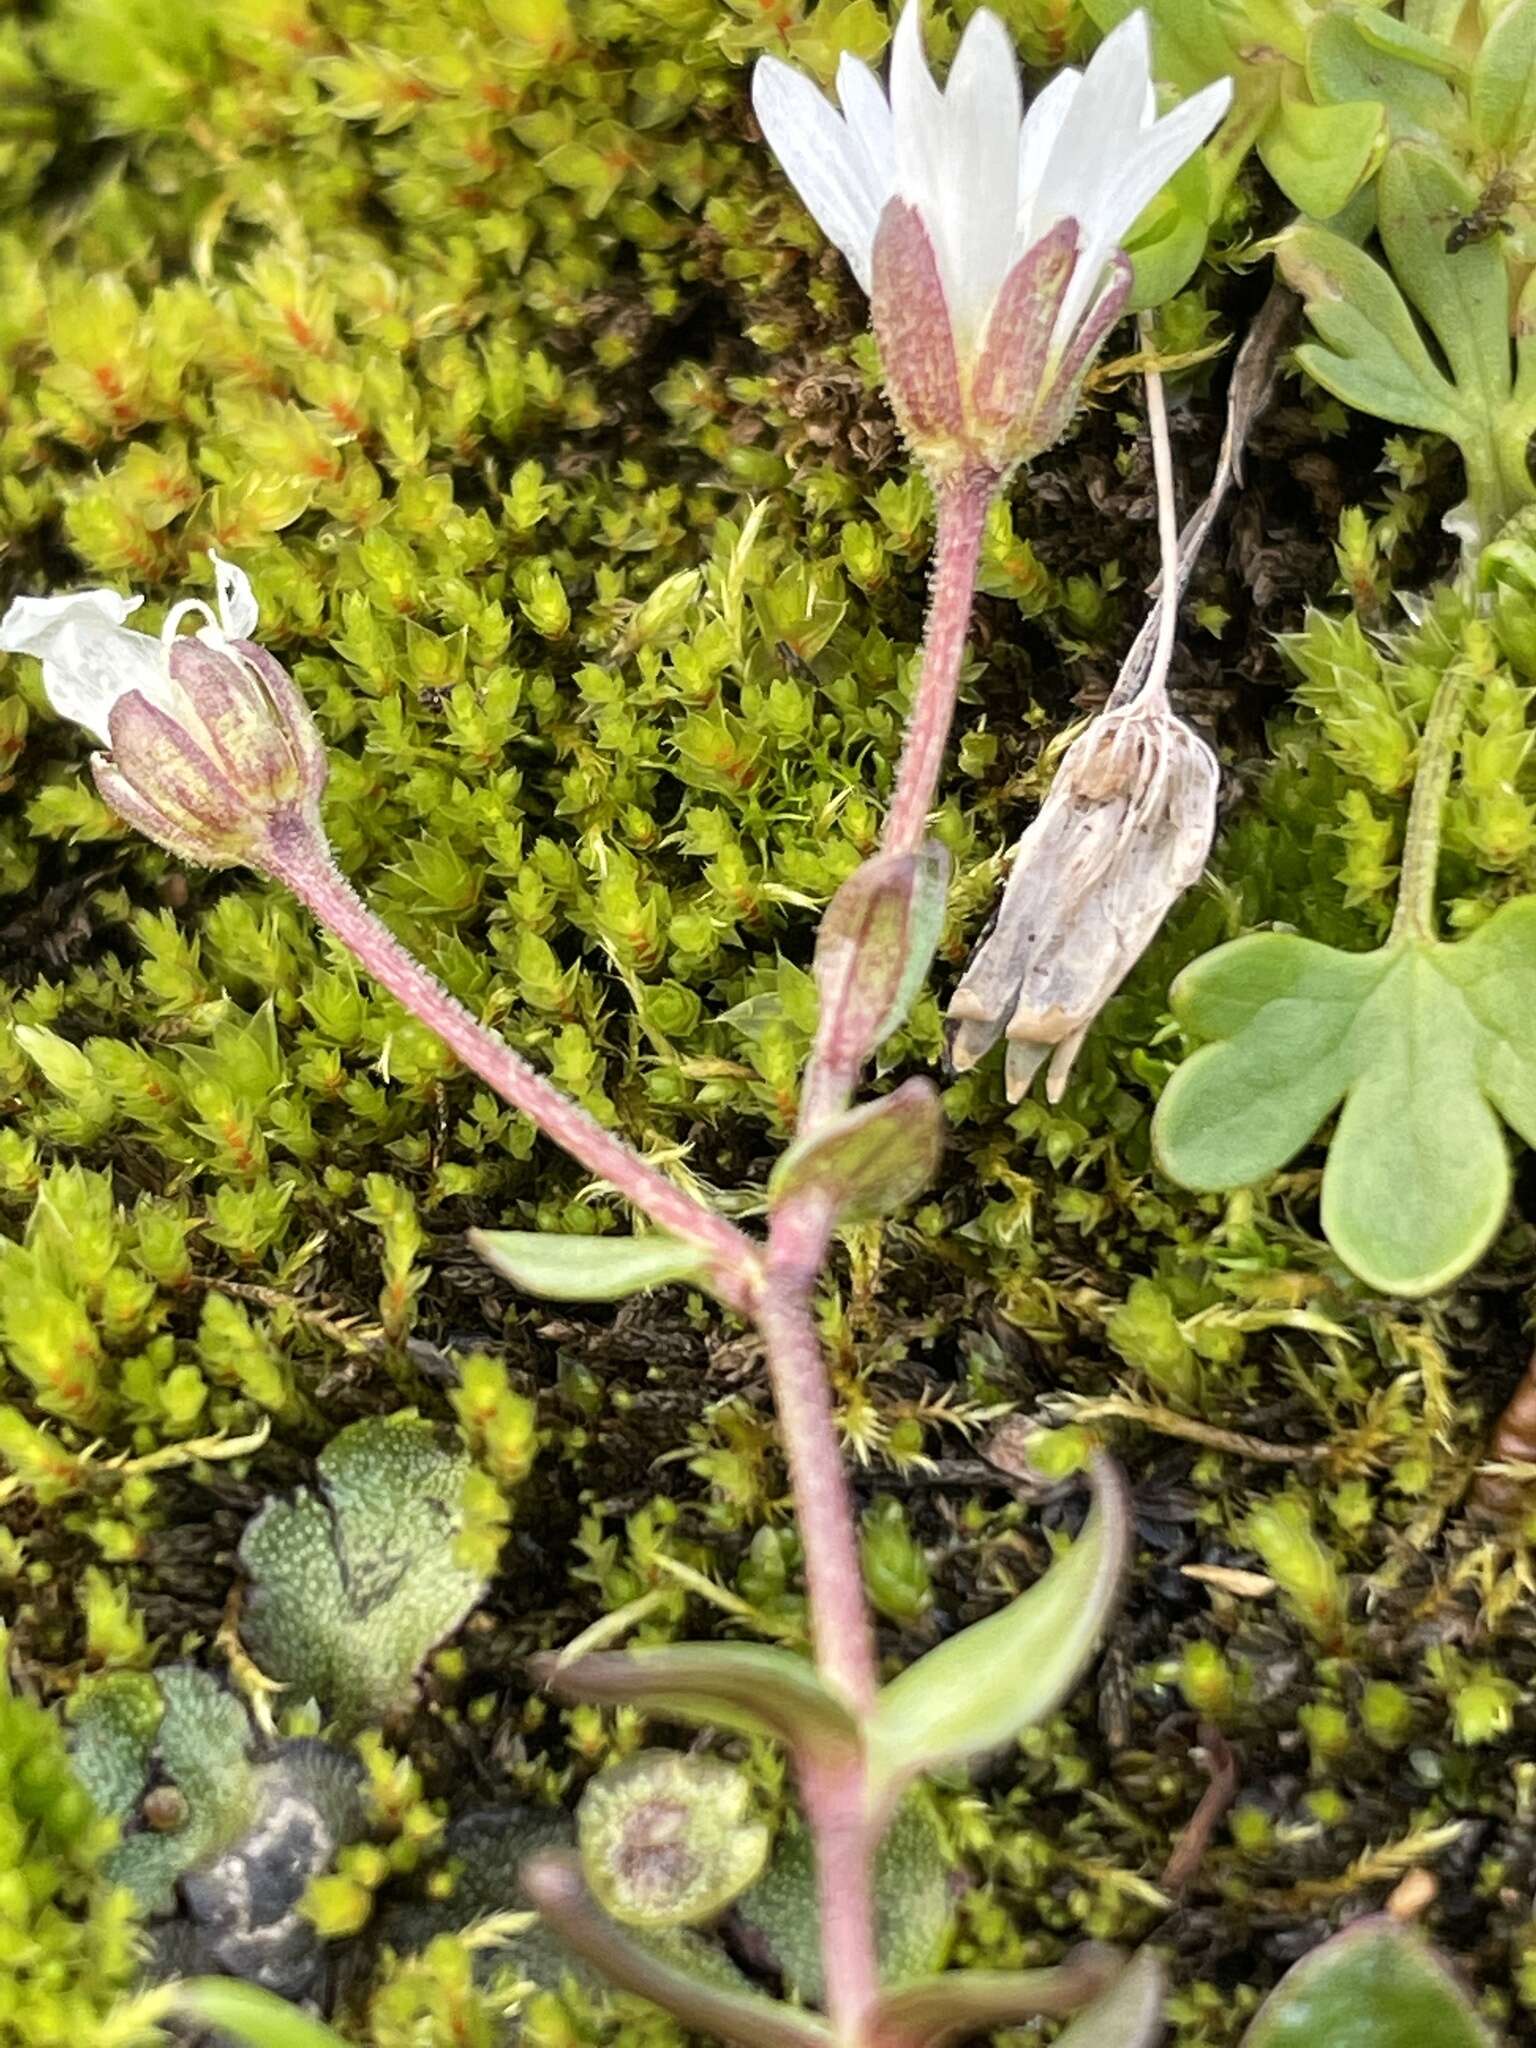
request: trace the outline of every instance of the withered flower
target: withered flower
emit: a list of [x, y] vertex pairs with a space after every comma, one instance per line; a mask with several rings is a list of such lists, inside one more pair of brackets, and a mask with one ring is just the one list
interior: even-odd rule
[[1150, 684], [1126, 708], [1105, 711], [1067, 748], [1045, 803], [1021, 840], [994, 928], [975, 955], [948, 1008], [957, 1025], [950, 1054], [958, 1071], [971, 1069], [1001, 1037], [1007, 1037], [1006, 1085], [1009, 1101], [1021, 1100], [1048, 1057], [1047, 1099], [1059, 1102], [1087, 1031], [1155, 935], [1172, 905], [1204, 869], [1214, 831], [1220, 767], [1212, 750], [1173, 711], [1161, 682]]

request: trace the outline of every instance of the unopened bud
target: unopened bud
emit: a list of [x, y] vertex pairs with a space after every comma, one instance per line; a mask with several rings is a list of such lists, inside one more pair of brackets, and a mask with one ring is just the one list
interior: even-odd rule
[[[43, 685], [54, 710], [92, 732], [110, 750], [93, 756], [93, 771], [102, 796], [121, 817], [176, 855], [209, 866], [263, 865], [263, 850], [275, 833], [313, 832], [327, 768], [323, 744], [298, 690], [278, 661], [248, 637], [258, 621], [254, 599], [245, 575], [214, 557], [219, 584], [218, 618], [198, 599], [175, 605], [158, 639], [124, 624], [139, 602], [102, 589], [49, 599], [17, 598], [0, 624], [0, 649], [37, 655], [43, 663]], [[188, 611], [203, 613], [206, 623], [191, 636], [178, 638], [177, 627]]]

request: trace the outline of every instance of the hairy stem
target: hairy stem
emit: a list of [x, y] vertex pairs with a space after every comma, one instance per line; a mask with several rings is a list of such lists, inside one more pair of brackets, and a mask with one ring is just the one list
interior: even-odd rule
[[1458, 662], [1446, 671], [1433, 702], [1421, 740], [1405, 836], [1397, 905], [1388, 943], [1407, 940], [1429, 941], [1435, 937], [1435, 898], [1444, 809], [1458, 738], [1474, 673], [1468, 662]]
[[301, 828], [290, 833], [273, 832], [263, 861], [267, 872], [284, 884], [401, 1004], [437, 1034], [466, 1066], [593, 1174], [603, 1179], [660, 1227], [700, 1247], [712, 1257], [715, 1288], [732, 1307], [749, 1308], [759, 1269], [758, 1248], [732, 1225], [677, 1186], [526, 1063], [499, 1036], [479, 1023], [402, 945], [343, 877], [323, 842]]
[[[822, 1199], [809, 1194], [782, 1203], [771, 1226], [764, 1285], [757, 1309], [794, 1496], [804, 1552], [814, 1654], [819, 1672], [858, 1714], [870, 1709], [878, 1686], [874, 1639], [865, 1601], [852, 1494], [839, 1444], [826, 1365], [811, 1310], [812, 1291], [826, 1256], [832, 1225], [832, 1211]], [[800, 1764], [801, 1790], [815, 1848], [821, 1941], [828, 2010], [840, 2040], [856, 2043], [879, 1989], [873, 1902], [874, 1833], [868, 1814], [863, 1757]]]
[[923, 645], [921, 670], [881, 846], [886, 853], [911, 853], [920, 848], [935, 798], [952, 720], [974, 595], [983, 530], [997, 479], [986, 473], [962, 476], [942, 489], [938, 499], [933, 586]]

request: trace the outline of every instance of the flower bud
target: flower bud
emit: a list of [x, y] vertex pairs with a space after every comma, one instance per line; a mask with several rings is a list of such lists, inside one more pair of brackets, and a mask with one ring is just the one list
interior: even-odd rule
[[[170, 852], [205, 865], [261, 864], [271, 837], [314, 832], [327, 766], [323, 744], [300, 694], [279, 662], [247, 636], [256, 627], [256, 604], [244, 574], [213, 557], [219, 584], [218, 619], [197, 599], [174, 606], [158, 640], [123, 623], [139, 602], [110, 591], [87, 591], [60, 598], [15, 600], [0, 626], [0, 649], [41, 657], [44, 688], [55, 711], [87, 727], [110, 750], [93, 756], [93, 771], [102, 796], [120, 816]], [[202, 612], [208, 622], [187, 638], [175, 630], [189, 610]]]

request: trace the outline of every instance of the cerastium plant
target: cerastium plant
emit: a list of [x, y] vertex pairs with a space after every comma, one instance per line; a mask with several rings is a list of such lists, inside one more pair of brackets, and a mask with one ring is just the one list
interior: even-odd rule
[[[867, 290], [893, 405], [938, 500], [936, 574], [919, 678], [881, 852], [842, 887], [823, 918], [814, 967], [821, 1009], [794, 1140], [770, 1178], [766, 1236], [752, 1238], [582, 1111], [451, 997], [360, 899], [336, 867], [320, 819], [326, 755], [296, 687], [254, 638], [257, 605], [243, 573], [215, 559], [217, 610], [193, 598], [173, 607], [157, 639], [126, 624], [134, 604], [107, 590], [16, 602], [0, 630], [0, 646], [40, 656], [49, 700], [102, 742], [92, 765], [103, 796], [123, 817], [179, 856], [212, 866], [247, 865], [287, 887], [368, 971], [470, 1068], [650, 1222], [651, 1232], [615, 1240], [503, 1232], [478, 1239], [488, 1260], [532, 1293], [590, 1301], [677, 1279], [709, 1291], [761, 1331], [807, 1565], [813, 1659], [753, 1643], [676, 1645], [545, 1660], [540, 1675], [563, 1695], [776, 1738], [791, 1755], [815, 1856], [824, 2016], [693, 1975], [605, 1910], [573, 1855], [550, 1850], [526, 1865], [524, 1887], [548, 1923], [608, 1977], [707, 2032], [764, 2048], [915, 2048], [1105, 1997], [1091, 2036], [1100, 2048], [1143, 2039], [1156, 2021], [1156, 1972], [1089, 1950], [1053, 1971], [955, 1974], [881, 1983], [873, 1877], [880, 1841], [914, 1780], [1003, 1746], [1059, 1703], [1092, 1652], [1119, 1588], [1130, 1526], [1121, 1481], [1101, 1463], [1092, 1513], [1076, 1542], [1014, 1604], [942, 1644], [882, 1687], [814, 1297], [839, 1226], [889, 1213], [927, 1184], [942, 1148], [938, 1091], [923, 1077], [851, 1107], [863, 1065], [900, 1022], [921, 985], [942, 922], [947, 856], [925, 836], [949, 731], [987, 506], [1011, 471], [1065, 432], [1096, 350], [1130, 299], [1132, 224], [1220, 119], [1229, 91], [1218, 83], [1159, 118], [1143, 19], [1122, 23], [1082, 73], [1062, 72], [1024, 114], [1012, 47], [995, 16], [974, 14], [942, 93], [927, 73], [915, 0], [895, 35], [889, 94], [865, 66], [843, 59], [840, 116], [813, 83], [771, 59], [758, 68], [755, 102], [771, 144]], [[1166, 720], [1160, 680], [1130, 724]]]

